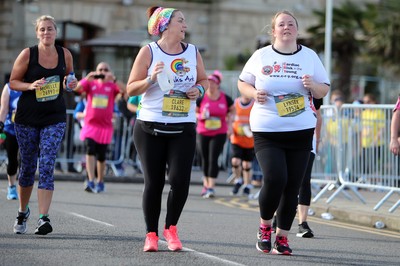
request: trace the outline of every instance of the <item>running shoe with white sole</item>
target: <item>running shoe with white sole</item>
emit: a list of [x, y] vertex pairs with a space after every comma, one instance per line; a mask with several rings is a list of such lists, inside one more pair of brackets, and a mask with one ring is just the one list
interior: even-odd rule
[[272, 252], [272, 254], [285, 255], [292, 255], [292, 248], [291, 250], [288, 244], [288, 240], [286, 236], [277, 236], [274, 245]]
[[38, 225], [35, 231], [35, 234], [42, 235], [47, 235], [47, 234], [52, 232], [53, 231], [52, 227], [50, 223], [50, 219], [48, 217], [44, 216], [38, 220]]
[[269, 226], [265, 228], [260, 227], [258, 232], [257, 235], [258, 242], [257, 240], [256, 246], [257, 250], [258, 250], [265, 253], [269, 253], [271, 250], [271, 235], [272, 231], [270, 226]]
[[172, 225], [168, 228], [170, 229], [164, 229], [163, 235], [165, 239], [168, 244], [168, 249], [172, 251], [178, 251], [182, 250], [182, 244], [178, 236], [177, 227]]
[[28, 208], [26, 212], [18, 212], [18, 215], [14, 224], [14, 228], [13, 229], [14, 233], [19, 234], [25, 234], [27, 231], [27, 224], [26, 224], [29, 218], [30, 214], [30, 209]]
[[306, 222], [302, 222], [304, 223], [299, 224], [299, 229], [297, 234], [295, 235], [298, 237], [306, 238], [310, 238], [314, 237], [314, 233], [313, 232], [308, 225], [308, 223]]

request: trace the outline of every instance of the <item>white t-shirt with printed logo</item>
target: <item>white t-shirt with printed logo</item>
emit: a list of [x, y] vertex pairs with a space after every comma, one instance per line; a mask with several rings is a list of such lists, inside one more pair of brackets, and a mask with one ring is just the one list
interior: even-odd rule
[[302, 79], [302, 75], [311, 75], [314, 81], [318, 83], [330, 83], [325, 69], [321, 61], [315, 52], [307, 47], [303, 46], [294, 54], [282, 54], [273, 49], [271, 45], [256, 50], [244, 67], [239, 77], [239, 79], [254, 86], [258, 90], [265, 90], [267, 93], [267, 101], [263, 104], [255, 103], [250, 114], [250, 125], [253, 132], [281, 132], [292, 131], [315, 128], [316, 122], [316, 116], [313, 108], [312, 97], [308, 89], [303, 86]]

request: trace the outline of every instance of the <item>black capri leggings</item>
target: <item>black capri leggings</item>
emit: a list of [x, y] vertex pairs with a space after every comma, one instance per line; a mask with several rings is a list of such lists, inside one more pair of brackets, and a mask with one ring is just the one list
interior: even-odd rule
[[311, 176], [313, 165], [314, 160], [316, 155], [312, 152], [311, 152], [307, 167], [299, 192], [298, 204], [308, 206], [310, 206], [311, 200]]
[[202, 167], [204, 176], [212, 178], [217, 178], [219, 173], [218, 156], [222, 153], [224, 145], [226, 141], [227, 135], [225, 134], [219, 134], [215, 136], [204, 136], [200, 134], [197, 134], [197, 147], [202, 159]]
[[269, 134], [257, 133], [254, 134], [256, 156], [263, 174], [263, 185], [260, 191], [259, 197], [260, 215], [262, 219], [269, 220], [273, 218], [276, 211], [277, 227], [284, 230], [290, 230], [293, 221], [295, 216], [298, 203], [298, 196], [301, 183], [305, 174], [311, 150], [311, 146], [314, 128], [306, 130], [291, 132], [282, 132]]
[[154, 232], [158, 233], [158, 223], [161, 210], [162, 194], [165, 183], [166, 165], [168, 165], [168, 179], [170, 186], [167, 202], [167, 211], [165, 223], [166, 227], [177, 224], [182, 211], [187, 199], [189, 191], [190, 180], [196, 144], [196, 123], [183, 123], [184, 127], [184, 132], [173, 136], [155, 136], [145, 132], [142, 128], [143, 121], [137, 120], [134, 126], [134, 143], [140, 159], [144, 175], [143, 209], [147, 232]]
[[3, 132], [6, 134], [6, 138], [5, 143], [4, 143], [7, 155], [8, 160], [7, 171], [7, 175], [12, 176], [16, 174], [18, 169], [19, 160], [18, 156], [19, 146], [15, 135], [13, 135], [7, 132]]

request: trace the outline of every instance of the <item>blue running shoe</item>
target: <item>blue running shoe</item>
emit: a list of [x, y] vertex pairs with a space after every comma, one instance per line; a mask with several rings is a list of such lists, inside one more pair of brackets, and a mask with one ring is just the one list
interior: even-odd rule
[[93, 193], [97, 190], [95, 190], [95, 185], [93, 181], [87, 181], [86, 184], [85, 191], [92, 193]]
[[15, 185], [13, 185], [8, 187], [7, 199], [10, 200], [16, 200], [18, 199], [18, 195], [17, 190]]
[[212, 188], [208, 188], [206, 194], [202, 197], [205, 198], [214, 198], [215, 196], [215, 190]]
[[96, 193], [100, 193], [105, 191], [105, 189], [104, 182], [100, 182], [96, 184]]

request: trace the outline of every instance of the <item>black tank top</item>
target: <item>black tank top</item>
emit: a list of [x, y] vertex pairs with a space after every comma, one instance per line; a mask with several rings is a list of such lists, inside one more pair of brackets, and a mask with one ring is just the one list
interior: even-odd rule
[[66, 121], [66, 108], [63, 96], [63, 82], [66, 70], [66, 67], [63, 48], [59, 46], [55, 46], [58, 54], [58, 63], [55, 69], [46, 69], [39, 64], [38, 57], [39, 56], [38, 45], [30, 47], [30, 57], [27, 71], [24, 77], [24, 82], [32, 83], [33, 82], [44, 77], [46, 80], [47, 85], [39, 92], [34, 90], [24, 91], [20, 97], [18, 102], [15, 120], [16, 124], [21, 124], [29, 126], [38, 127], [46, 126]]

